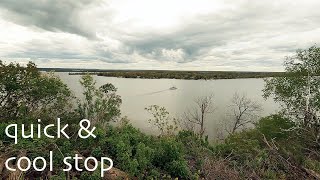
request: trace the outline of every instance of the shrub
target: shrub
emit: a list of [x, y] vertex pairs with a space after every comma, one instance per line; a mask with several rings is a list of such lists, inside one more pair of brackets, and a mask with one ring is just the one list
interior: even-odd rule
[[178, 160], [175, 160], [167, 163], [165, 167], [165, 170], [173, 176], [176, 177], [180, 177], [184, 179], [185, 179], [190, 176], [190, 172], [186, 161], [182, 159]]
[[145, 170], [149, 167], [149, 169], [152, 165], [152, 161], [154, 154], [154, 150], [151, 148], [142, 143], [139, 143], [136, 148], [135, 160], [136, 159], [137, 159], [139, 166], [139, 170], [143, 172]]
[[287, 139], [291, 133], [289, 130], [295, 126], [294, 122], [290, 121], [289, 119], [285, 118], [280, 115], [270, 115], [272, 116], [265, 117], [261, 119], [257, 124], [256, 122], [256, 129], [263, 134], [266, 138], [270, 140], [271, 139], [279, 140], [283, 139]]

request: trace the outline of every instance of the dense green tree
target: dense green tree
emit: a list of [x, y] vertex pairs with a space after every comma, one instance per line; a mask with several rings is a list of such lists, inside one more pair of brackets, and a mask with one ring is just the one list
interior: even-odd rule
[[32, 118], [56, 118], [71, 109], [71, 102], [73, 98], [70, 90], [62, 81], [51, 73], [40, 73], [34, 63], [29, 62], [26, 67], [22, 66], [17, 63], [11, 63], [7, 65], [0, 61], [0, 118], [3, 120], [12, 120], [29, 117]]
[[264, 80], [266, 83], [264, 91], [264, 97], [273, 97], [275, 101], [281, 103], [284, 109], [284, 113], [296, 121], [300, 127], [306, 128], [316, 140], [319, 144], [320, 134], [320, 119], [319, 121], [320, 112], [320, 47], [313, 46], [304, 50], [298, 50], [294, 56], [287, 57], [284, 64], [287, 75], [283, 77], [276, 77]]
[[80, 114], [81, 118], [89, 119], [92, 123], [97, 124], [103, 125], [108, 122], [113, 121], [120, 117], [120, 106], [122, 102], [121, 97], [116, 94], [117, 89], [113, 85], [109, 83], [104, 85], [99, 88], [96, 87], [96, 83], [93, 78], [93, 77], [88, 74], [81, 76], [80, 83], [85, 91], [83, 92], [84, 98], [82, 101], [78, 100], [78, 110]]

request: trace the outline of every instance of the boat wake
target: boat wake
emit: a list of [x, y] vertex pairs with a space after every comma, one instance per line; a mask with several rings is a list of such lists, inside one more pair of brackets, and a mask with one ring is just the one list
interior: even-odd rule
[[171, 87], [168, 89], [163, 90], [159, 91], [152, 92], [144, 94], [138, 95], [140, 96], [151, 95], [164, 92], [169, 91], [175, 90], [178, 89], [174, 86], [172, 87]]

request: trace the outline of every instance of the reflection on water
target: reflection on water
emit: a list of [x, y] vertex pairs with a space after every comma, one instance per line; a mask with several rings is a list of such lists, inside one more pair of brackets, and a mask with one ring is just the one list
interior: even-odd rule
[[[265, 101], [262, 97], [262, 91], [264, 84], [263, 79], [240, 79], [218, 80], [187, 80], [165, 79], [131, 79], [110, 77], [94, 76], [94, 78], [97, 82], [97, 86], [100, 86], [106, 83], [111, 83], [118, 88], [118, 94], [121, 95], [123, 102], [121, 107], [122, 115], [128, 117], [133, 125], [138, 128], [147, 133], [152, 133], [156, 132], [154, 128], [147, 121], [150, 117], [148, 113], [143, 109], [151, 105], [165, 106], [172, 116], [180, 117], [186, 110], [195, 106], [194, 100], [200, 96], [214, 94], [214, 103], [215, 111], [207, 118], [206, 127], [207, 133], [211, 138], [215, 136], [217, 127], [226, 117], [232, 96], [235, 92], [247, 94], [249, 98], [256, 100], [262, 104], [263, 111], [261, 113], [261, 117], [275, 112], [279, 107], [270, 99]], [[68, 73], [56, 73], [71, 89], [77, 97], [82, 97], [82, 89], [79, 82], [80, 76], [76, 75], [68, 75]], [[169, 88], [174, 86], [178, 89], [173, 90]]]

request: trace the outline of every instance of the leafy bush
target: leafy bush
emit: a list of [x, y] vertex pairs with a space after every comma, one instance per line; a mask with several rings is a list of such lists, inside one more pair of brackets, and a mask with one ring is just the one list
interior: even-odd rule
[[100, 174], [96, 173], [93, 173], [85, 172], [81, 174], [80, 180], [101, 180]]
[[35, 64], [31, 62], [28, 63], [26, 67], [20, 66], [19, 64], [11, 63], [7, 65], [0, 61], [0, 97], [1, 101], [0, 108], [0, 117], [1, 121], [15, 120], [28, 117], [32, 118], [36, 118], [40, 117], [44, 120], [51, 120], [61, 116], [69, 112], [72, 105], [71, 103], [74, 97], [73, 97], [71, 92], [67, 85], [63, 83], [61, 79], [55, 76], [51, 73], [44, 74], [39, 72]]
[[84, 97], [83, 101], [78, 100], [78, 111], [81, 117], [82, 118], [89, 119], [93, 124], [97, 124], [103, 126], [108, 122], [117, 120], [120, 116], [121, 112], [120, 111], [120, 106], [122, 102], [121, 97], [116, 94], [117, 89], [113, 85], [109, 83], [104, 85], [99, 88], [96, 87], [96, 82], [93, 77], [88, 74], [81, 76], [80, 84], [82, 85], [84, 91], [83, 93]]
[[179, 160], [176, 160], [169, 162], [168, 161], [165, 167], [165, 168], [167, 171], [168, 172], [176, 177], [180, 177], [184, 179], [185, 179], [190, 176], [190, 172], [186, 161], [182, 159]]
[[147, 111], [154, 117], [148, 120], [150, 124], [154, 125], [160, 132], [160, 136], [170, 136], [174, 135], [174, 132], [178, 130], [178, 123], [177, 119], [169, 117], [169, 112], [168, 112], [165, 107], [161, 107], [157, 105], [152, 105], [144, 109]]
[[256, 125], [256, 129], [265, 136], [268, 140], [273, 139], [279, 140], [283, 139], [287, 139], [292, 133], [292, 129], [295, 125], [294, 122], [293, 122], [286, 118], [280, 115], [272, 115], [261, 119]]

